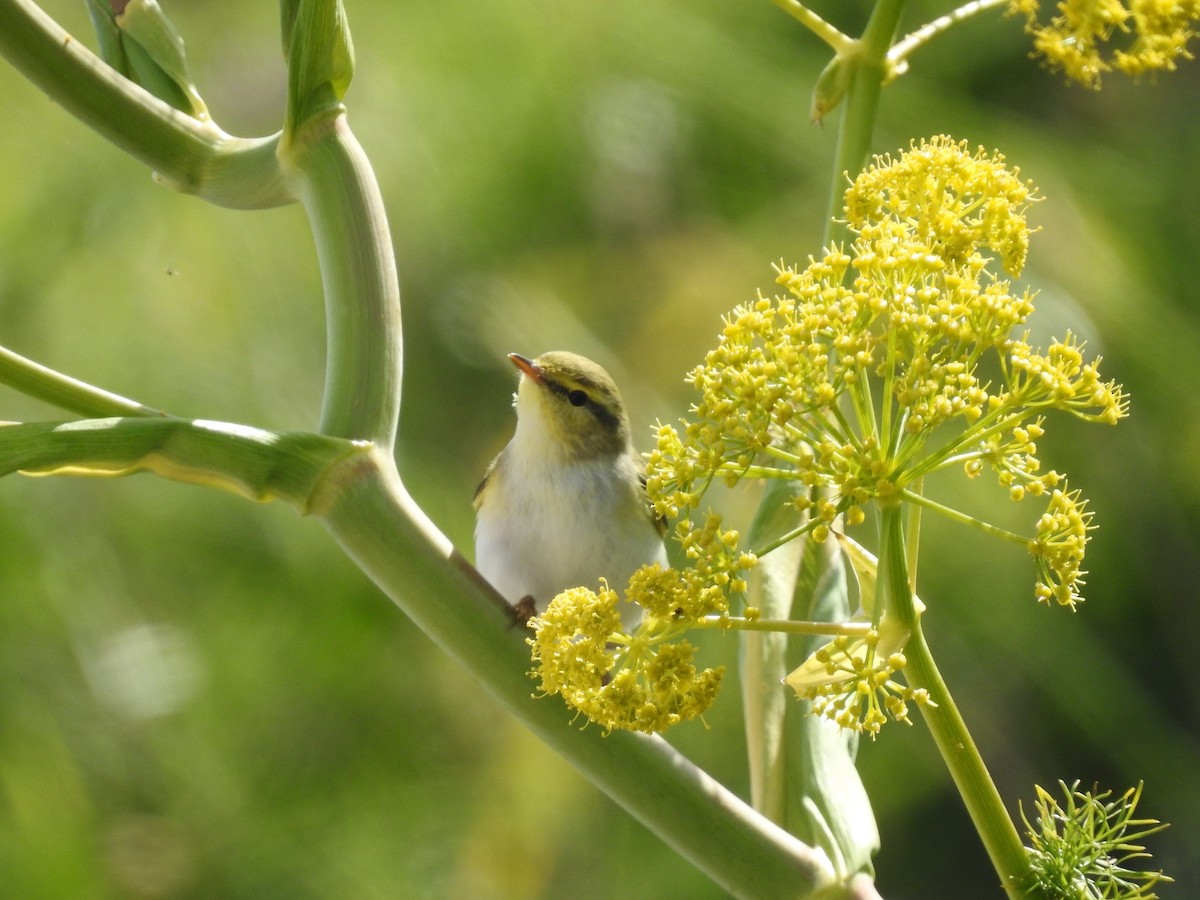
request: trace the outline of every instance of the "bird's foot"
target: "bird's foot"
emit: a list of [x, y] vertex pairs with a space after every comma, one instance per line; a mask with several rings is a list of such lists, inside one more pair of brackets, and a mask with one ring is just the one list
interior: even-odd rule
[[526, 595], [520, 599], [517, 603], [510, 605], [510, 612], [513, 618], [513, 627], [527, 627], [529, 620], [537, 614], [535, 602], [532, 595]]

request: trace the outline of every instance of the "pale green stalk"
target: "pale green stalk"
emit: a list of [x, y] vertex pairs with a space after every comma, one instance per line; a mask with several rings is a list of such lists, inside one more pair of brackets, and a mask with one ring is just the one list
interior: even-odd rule
[[0, 346], [0, 382], [28, 395], [87, 418], [96, 418], [114, 416], [166, 416], [164, 412], [80, 381], [28, 359]]
[[383, 201], [372, 168], [339, 108], [307, 123], [282, 154], [311, 224], [320, 264], [325, 297], [327, 340], [326, 382], [320, 430], [325, 434], [372, 441], [389, 449], [393, 446], [399, 414], [402, 354], [399, 283]]
[[311, 496], [329, 468], [343, 459], [368, 452], [366, 444], [307, 433], [276, 433], [233, 423], [163, 417], [110, 417], [63, 422], [43, 422], [0, 425], [0, 476], [18, 472], [37, 475], [64, 474], [100, 476], [117, 476], [148, 472], [181, 482], [225, 489], [257, 501], [283, 500], [305, 513]]
[[831, 24], [797, 0], [773, 0], [774, 3], [798, 21], [824, 42], [839, 55], [844, 55], [851, 52], [855, 42]]
[[709, 616], [697, 621], [688, 623], [688, 629], [732, 630], [747, 632], [765, 632], [812, 636], [864, 636], [872, 629], [869, 622], [836, 622], [802, 621], [791, 619], [751, 619], [735, 616]]
[[1012, 820], [937, 667], [924, 637], [908, 573], [908, 556], [903, 525], [904, 511], [900, 505], [881, 508], [878, 596], [876, 604], [884, 609], [884, 615], [910, 631], [910, 638], [904, 649], [907, 663], [904, 669], [905, 679], [912, 688], [926, 690], [932, 702], [919, 707], [1008, 896], [1014, 900], [1023, 896], [1031, 883], [1032, 872], [1028, 856]]
[[896, 42], [889, 52], [888, 57], [894, 68], [896, 74], [902, 73], [907, 67], [907, 59], [912, 53], [952, 27], [979, 14], [998, 7], [1010, 4], [1012, 0], [971, 0], [947, 14], [933, 20]]
[[508, 607], [427, 518], [404, 488], [389, 458], [376, 451], [368, 458], [354, 460], [327, 480], [313, 508], [349, 555], [433, 640], [477, 677], [486, 688], [537, 735], [668, 844], [736, 897], [806, 897], [823, 888], [822, 897], [853, 897], [852, 888], [839, 886], [826, 857], [753, 812], [749, 807], [658, 738], [620, 731], [605, 737], [597, 727], [582, 729], [571, 725], [571, 712], [555, 698], [534, 698], [528, 676], [529, 652], [522, 633], [514, 628]]
[[905, 489], [903, 493], [904, 498], [915, 506], [922, 507], [938, 513], [954, 521], [974, 528], [990, 536], [999, 538], [1026, 548], [1032, 543], [1029, 538], [991, 524], [933, 500], [916, 491]]

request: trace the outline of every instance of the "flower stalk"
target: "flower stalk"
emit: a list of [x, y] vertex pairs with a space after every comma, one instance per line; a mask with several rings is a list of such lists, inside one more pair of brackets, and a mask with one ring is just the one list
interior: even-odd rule
[[940, 672], [924, 637], [907, 570], [908, 553], [903, 528], [903, 508], [895, 506], [881, 509], [880, 521], [879, 594], [876, 601], [883, 609], [883, 617], [892, 617], [911, 634], [905, 647], [905, 677], [911, 688], [927, 691], [930, 702], [921, 705], [921, 712], [1007, 893], [1014, 900], [1025, 896], [1032, 879], [1032, 871], [1028, 856], [1013, 822]]
[[[906, 0], [878, 0], [862, 36], [849, 48], [838, 52], [836, 62], [849, 71], [842, 77], [846, 84], [844, 107], [835, 146], [824, 243], [828, 245], [845, 237], [843, 227], [839, 222], [846, 177], [853, 178], [865, 165], [871, 153], [873, 132], [878, 110], [880, 94], [889, 72], [887, 57]], [[818, 104], [830, 108], [838, 102], [836, 97], [826, 101], [814, 101], [814, 111]]]

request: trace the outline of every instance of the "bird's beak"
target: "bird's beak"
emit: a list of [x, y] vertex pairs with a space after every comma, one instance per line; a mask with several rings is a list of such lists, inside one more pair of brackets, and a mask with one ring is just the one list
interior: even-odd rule
[[540, 385], [543, 381], [543, 370], [532, 360], [526, 357], [516, 353], [511, 353], [507, 356], [517, 368], [534, 382]]

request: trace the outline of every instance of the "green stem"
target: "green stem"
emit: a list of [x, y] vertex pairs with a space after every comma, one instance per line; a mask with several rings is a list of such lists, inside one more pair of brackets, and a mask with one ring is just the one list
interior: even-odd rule
[[709, 616], [690, 624], [689, 628], [784, 633], [801, 635], [864, 636], [872, 629], [869, 622], [842, 622], [838, 623], [805, 621], [786, 619], [750, 619], [734, 616]]
[[233, 423], [165, 417], [133, 416], [56, 422], [0, 425], [0, 474], [118, 476], [147, 472], [185, 483], [221, 488], [258, 501], [284, 500], [306, 513], [310, 498], [332, 465], [350, 456], [365, 454], [371, 448], [362, 444], [309, 433], [277, 433]]
[[473, 674], [532, 731], [662, 839], [728, 891], [740, 897], [804, 897], [821, 888], [834, 889], [835, 876], [825, 857], [757, 814], [659, 738], [617, 731], [606, 737], [597, 728], [581, 729], [571, 724], [571, 713], [557, 700], [533, 697], [533, 685], [528, 676], [529, 657], [523, 634], [513, 630], [508, 607], [427, 518], [402, 485], [389, 455], [376, 450], [327, 478], [312, 507], [344, 549], [390, 598], [429, 636]]
[[947, 14], [933, 20], [906, 36], [892, 47], [888, 55], [897, 75], [906, 69], [908, 57], [916, 50], [950, 28], [979, 14], [998, 7], [1008, 5], [1012, 0], [972, 0]]
[[308, 122], [280, 154], [291, 173], [310, 220], [322, 273], [327, 321], [327, 369], [321, 431], [330, 435], [371, 441], [390, 450], [394, 442], [399, 413], [402, 362], [400, 292], [389, 229], [379, 186], [365, 154], [347, 125], [344, 110], [339, 109]]
[[199, 120], [179, 112], [114, 71], [57, 24], [30, 0], [0, 0], [0, 55], [72, 115], [155, 171], [157, 177], [177, 190], [198, 195], [218, 205], [236, 208], [261, 208], [290, 203], [294, 199], [281, 175], [275, 153], [278, 138], [244, 139], [226, 135], [212, 123]]
[[[909, 584], [914, 588], [914, 597], [918, 574], [917, 570], [918, 562], [920, 536], [923, 507], [919, 502], [910, 504], [908, 519], [905, 528], [906, 541], [908, 552], [906, 560], [908, 579]], [[913, 483], [913, 487], [904, 490], [905, 495], [911, 494], [923, 500], [924, 478], [918, 478]]]
[[907, 661], [904, 671], [909, 686], [927, 691], [932, 703], [920, 705], [923, 715], [1007, 894], [1014, 900], [1024, 896], [1031, 882], [1031, 870], [1027, 852], [977, 748], [934, 661], [924, 636], [909, 579], [902, 505], [882, 509], [880, 522], [881, 534], [877, 604], [883, 605], [885, 618], [891, 618], [910, 631], [911, 636], [904, 650]]
[[974, 528], [984, 533], [1027, 548], [1031, 545], [1030, 539], [1010, 531], [1003, 529], [939, 503], [915, 491], [904, 489], [903, 494], [904, 499], [917, 506], [933, 511], [954, 521]]
[[845, 177], [855, 177], [863, 168], [869, 156], [881, 89], [889, 71], [887, 57], [905, 0], [878, 0], [854, 54], [843, 59], [843, 64], [854, 66], [845, 98], [834, 160], [825, 243], [847, 239], [848, 232], [834, 221], [842, 212], [842, 198], [846, 189]]
[[[802, 524], [757, 546], [753, 546], [753, 551], [762, 563], [762, 558], [797, 539], [807, 534], [820, 524], [819, 520], [804, 518]], [[783, 482], [782, 478], [775, 481]], [[786, 608], [790, 608], [790, 603]]]
[[845, 56], [852, 52], [856, 42], [797, 0], [773, 0], [775, 4], [791, 15], [831, 48], [838, 56]]
[[164, 412], [93, 386], [51, 369], [0, 346], [0, 382], [26, 394], [86, 418], [145, 416], [166, 416]]

